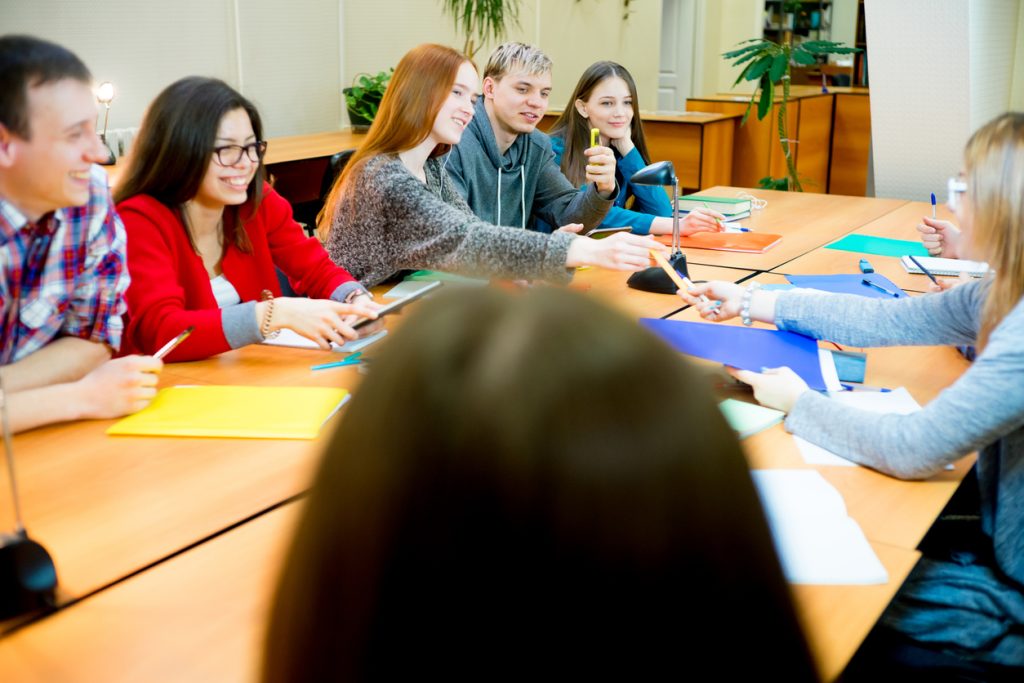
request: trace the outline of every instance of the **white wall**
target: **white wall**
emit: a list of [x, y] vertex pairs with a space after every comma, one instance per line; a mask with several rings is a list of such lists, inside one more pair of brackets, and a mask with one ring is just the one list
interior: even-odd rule
[[306, 0], [288, 4], [267, 0], [107, 0], [89, 2], [81, 0], [2, 0], [2, 33], [27, 33], [63, 44], [82, 58], [98, 81], [110, 80], [118, 91], [110, 113], [110, 128], [137, 127], [147, 105], [159, 91], [178, 78], [190, 75], [204, 75], [223, 79], [256, 101], [262, 113], [268, 136], [316, 132], [338, 127], [341, 117], [338, 91], [339, 57], [338, 0]]
[[752, 92], [756, 84], [745, 81], [734, 88], [732, 85], [740, 71], [723, 58], [722, 54], [736, 48], [737, 44], [748, 39], [759, 38], [763, 35], [763, 24], [764, 6], [763, 0], [700, 0], [697, 12], [702, 21], [697, 31], [698, 39], [696, 78], [693, 90], [695, 96], [732, 92]]
[[872, 138], [876, 195], [926, 201], [931, 192], [941, 193], [947, 178], [960, 169], [963, 146], [972, 131], [1009, 107], [1015, 44], [1019, 42], [1016, 28], [1019, 0], [865, 0], [871, 89]]

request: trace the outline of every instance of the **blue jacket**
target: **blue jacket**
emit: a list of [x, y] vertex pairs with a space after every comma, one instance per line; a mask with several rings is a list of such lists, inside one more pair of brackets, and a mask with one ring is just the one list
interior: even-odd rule
[[[646, 165], [638, 150], [634, 147], [625, 157], [620, 156], [617, 150], [612, 148], [616, 158], [616, 178], [619, 188], [619, 193], [600, 226], [601, 228], [631, 226], [635, 234], [648, 234], [653, 220], [654, 216], [672, 217], [672, 206], [664, 189], [656, 186], [633, 186], [628, 180], [634, 173]], [[564, 139], [558, 135], [550, 136], [555, 165], [559, 165], [564, 151]], [[635, 197], [633, 210], [624, 208], [629, 196]]]

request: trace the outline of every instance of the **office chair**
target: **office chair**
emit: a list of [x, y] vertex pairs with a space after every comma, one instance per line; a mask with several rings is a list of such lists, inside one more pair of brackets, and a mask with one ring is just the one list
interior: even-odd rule
[[316, 232], [316, 218], [323, 207], [335, 180], [344, 168], [356, 150], [348, 149], [334, 154], [329, 159], [322, 176], [320, 190], [317, 200], [297, 205], [294, 210], [294, 216], [309, 236], [314, 236]]

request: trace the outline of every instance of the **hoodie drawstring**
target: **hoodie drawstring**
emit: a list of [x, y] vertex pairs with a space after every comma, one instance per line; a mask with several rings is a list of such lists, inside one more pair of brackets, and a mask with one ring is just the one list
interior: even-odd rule
[[[519, 166], [521, 198], [520, 208], [521, 216], [521, 228], [525, 230], [525, 185], [524, 166]], [[495, 222], [496, 225], [502, 225], [501, 201], [502, 179], [502, 169], [499, 165], [498, 169], [497, 196], [497, 218]]]

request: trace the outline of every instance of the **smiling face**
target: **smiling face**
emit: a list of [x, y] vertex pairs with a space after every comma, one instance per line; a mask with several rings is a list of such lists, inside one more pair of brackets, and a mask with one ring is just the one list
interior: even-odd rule
[[611, 76], [598, 83], [592, 90], [586, 102], [578, 98], [575, 102], [576, 109], [581, 116], [589, 120], [590, 125], [599, 129], [601, 137], [605, 140], [620, 139], [629, 135], [634, 114], [633, 99], [627, 84], [621, 77]]
[[59, 208], [83, 205], [89, 201], [89, 178], [91, 165], [105, 160], [108, 154], [95, 132], [97, 110], [92, 91], [86, 83], [72, 79], [63, 79], [29, 88], [27, 95], [30, 137], [27, 141], [0, 126], [0, 144], [4, 148], [0, 157], [6, 198], [32, 221]]
[[[248, 188], [258, 168], [258, 163], [251, 160], [247, 154], [242, 154], [240, 159], [233, 165], [225, 166], [220, 164], [215, 153], [211, 149], [209, 165], [194, 199], [197, 203], [208, 208], [222, 208], [229, 205], [240, 205], [248, 199]], [[216, 148], [233, 145], [246, 146], [257, 141], [250, 118], [244, 109], [238, 107], [224, 115], [219, 124], [214, 144]], [[227, 150], [223, 153], [226, 158], [232, 156], [238, 150]]]
[[551, 88], [551, 73], [533, 74], [510, 72], [497, 81], [490, 77], [484, 78], [483, 91], [489, 105], [489, 113], [496, 128], [507, 134], [526, 134], [534, 130], [548, 108]]
[[476, 94], [479, 84], [477, 72], [471, 63], [467, 61], [460, 66], [450, 93], [442, 105], [435, 119], [431, 133], [433, 140], [436, 144], [443, 144], [454, 145], [460, 141], [464, 130], [469, 124], [473, 117]]

